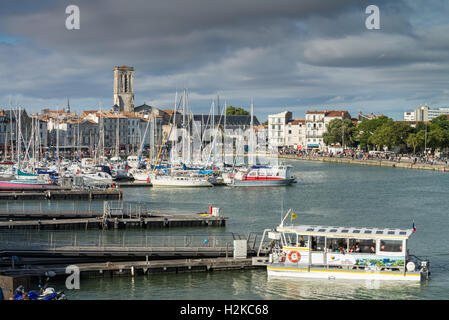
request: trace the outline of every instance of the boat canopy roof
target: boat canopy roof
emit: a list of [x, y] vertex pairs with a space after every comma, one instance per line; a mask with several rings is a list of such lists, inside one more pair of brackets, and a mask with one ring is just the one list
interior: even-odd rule
[[305, 235], [320, 236], [344, 238], [367, 238], [374, 239], [372, 238], [393, 239], [406, 239], [413, 233], [413, 229], [403, 229], [381, 228], [353, 227], [322, 226], [314, 225], [301, 225], [295, 226], [279, 226], [277, 229], [278, 232], [290, 232]]

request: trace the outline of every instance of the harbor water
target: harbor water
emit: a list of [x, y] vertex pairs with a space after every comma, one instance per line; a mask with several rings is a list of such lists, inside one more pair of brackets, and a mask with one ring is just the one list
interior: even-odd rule
[[[191, 273], [139, 275], [133, 278], [125, 277], [82, 279], [80, 290], [65, 290], [69, 299], [269, 299], [449, 299], [449, 174], [441, 172], [303, 161], [289, 161], [298, 182], [290, 187], [250, 188], [223, 187], [186, 189], [126, 188], [123, 195], [125, 201], [145, 201], [152, 210], [175, 213], [195, 213], [208, 210], [209, 204], [220, 208], [223, 215], [229, 217], [226, 227], [190, 228], [176, 228], [157, 230], [95, 231], [80, 231], [78, 237], [93, 238], [123, 238], [137, 242], [147, 235], [214, 235], [261, 233], [265, 228], [272, 228], [279, 224], [283, 214], [291, 207], [297, 216], [293, 223], [300, 224], [393, 228], [411, 228], [414, 220], [417, 230], [409, 240], [410, 253], [430, 259], [431, 280], [420, 283], [406, 283], [363, 281], [269, 279], [264, 269], [240, 271], [220, 271]], [[73, 202], [27, 201], [7, 204], [11, 206], [37, 208], [63, 206], [72, 209]], [[95, 206], [100, 210], [104, 203], [98, 202], [75, 202], [76, 206]], [[65, 238], [64, 232], [58, 232], [52, 241]], [[53, 281], [55, 287], [64, 287], [64, 281]], [[48, 235], [42, 230], [39, 237], [48, 240]], [[0, 209], [7, 205], [2, 203]]]

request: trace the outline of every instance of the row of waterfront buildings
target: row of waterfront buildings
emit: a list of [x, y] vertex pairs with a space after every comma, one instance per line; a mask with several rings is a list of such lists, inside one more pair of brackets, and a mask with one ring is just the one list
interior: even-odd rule
[[[291, 111], [285, 111], [277, 114], [273, 114], [268, 116], [267, 134], [269, 147], [286, 148], [300, 150], [311, 150], [315, 149], [323, 151], [327, 151], [338, 148], [336, 146], [328, 146], [324, 143], [323, 136], [327, 129], [327, 125], [334, 119], [338, 119], [342, 120], [349, 119], [355, 124], [364, 119], [373, 119], [382, 116], [373, 114], [365, 115], [360, 112], [357, 117], [351, 117], [348, 111], [344, 110], [310, 110], [305, 112], [305, 118], [301, 118], [293, 119]], [[343, 138], [339, 149], [341, 149], [344, 144]]]
[[[176, 111], [176, 119], [173, 110], [161, 109], [144, 104], [127, 111], [122, 110], [116, 104], [109, 110], [99, 110], [83, 111], [79, 114], [71, 111], [69, 104], [65, 110], [56, 110], [44, 109], [39, 113], [28, 115], [25, 110], [0, 110], [0, 155], [11, 151], [11, 146], [17, 149], [17, 139], [19, 131], [25, 148], [32, 140], [41, 150], [58, 149], [63, 153], [80, 153], [99, 148], [105, 149], [107, 154], [128, 154], [136, 151], [141, 145], [146, 148], [152, 146], [154, 151], [158, 149], [167, 141], [181, 141], [183, 128], [192, 135], [197, 134], [207, 145], [212, 139], [211, 133], [206, 132], [212, 128], [212, 120], [210, 115], [197, 114], [185, 115], [182, 111]], [[288, 111], [268, 115], [268, 121], [262, 125], [255, 116], [252, 122], [256, 133], [257, 145], [264, 145], [269, 149], [281, 149], [335, 151], [342, 148], [344, 141], [334, 146], [329, 146], [324, 143], [323, 136], [327, 129], [327, 125], [334, 119], [349, 120], [355, 125], [365, 119], [373, 119], [383, 115], [365, 114], [360, 113], [353, 118], [347, 110], [324, 110], [306, 110], [304, 118], [293, 118], [292, 112]], [[220, 128], [228, 136], [236, 138], [244, 131], [251, 127], [251, 115], [246, 115], [213, 117], [214, 128]], [[404, 121], [428, 121], [443, 113], [436, 115], [421, 107], [416, 110], [427, 112], [424, 117], [421, 113], [419, 120], [404, 119]], [[172, 124], [175, 118], [177, 124], [177, 137], [173, 136]], [[187, 128], [183, 127], [187, 121]]]
[[[165, 143], [164, 139], [172, 142], [181, 140], [180, 133], [188, 131], [190, 136], [198, 135], [203, 143], [209, 143], [214, 135], [209, 132], [213, 124], [213, 128], [221, 128], [225, 135], [238, 139], [242, 131], [249, 129], [252, 123], [256, 132], [257, 144], [272, 149], [288, 148], [298, 150], [329, 150], [335, 146], [326, 146], [323, 140], [323, 135], [327, 129], [327, 125], [334, 119], [350, 119], [355, 125], [358, 121], [379, 117], [373, 114], [364, 115], [360, 112], [357, 117], [352, 117], [347, 110], [307, 110], [304, 118], [293, 119], [292, 112], [288, 111], [269, 115], [267, 124], [260, 124], [255, 116], [252, 120], [250, 115], [218, 116], [186, 114], [185, 109], [177, 112], [147, 105], [134, 106], [134, 68], [126, 66], [114, 67], [113, 94], [113, 106], [107, 110], [96, 110], [84, 111], [79, 114], [70, 110], [69, 101], [65, 110], [56, 110], [44, 109], [39, 113], [28, 115], [24, 108], [0, 109], [0, 154], [5, 158], [15, 150], [37, 150], [41, 152], [56, 149], [63, 153], [79, 154], [99, 149], [105, 150], [106, 154], [133, 153], [141, 146], [153, 148], [153, 154]], [[404, 121], [429, 121], [442, 114], [449, 115], [449, 108], [431, 109], [427, 106], [420, 106], [414, 111], [404, 113]], [[175, 130], [177, 137], [173, 137], [172, 122], [176, 119], [177, 127], [184, 130]], [[345, 144], [343, 140], [340, 147]]]

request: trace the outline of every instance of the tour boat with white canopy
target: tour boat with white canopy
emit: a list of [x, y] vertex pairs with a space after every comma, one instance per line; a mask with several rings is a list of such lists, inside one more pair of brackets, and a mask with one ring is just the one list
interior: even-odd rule
[[374, 280], [390, 280], [417, 281], [429, 279], [430, 275], [429, 266], [429, 261], [422, 259], [410, 254], [407, 246], [409, 237], [413, 234], [414, 229], [371, 228], [365, 227], [347, 227], [312, 225], [285, 225], [284, 223], [289, 214], [293, 214], [291, 221], [297, 216], [289, 210], [279, 226], [275, 229], [265, 229], [263, 237], [268, 236], [271, 250], [267, 267], [268, 277], [289, 277], [312, 278]]

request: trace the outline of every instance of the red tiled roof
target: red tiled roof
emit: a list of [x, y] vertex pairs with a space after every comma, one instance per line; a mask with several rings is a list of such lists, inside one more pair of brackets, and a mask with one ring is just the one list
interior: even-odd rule
[[306, 114], [323, 114], [327, 111], [319, 111], [316, 110], [312, 111], [306, 111]]
[[298, 125], [299, 123], [304, 124], [306, 123], [306, 120], [302, 118], [297, 118], [299, 119], [296, 119], [292, 121], [291, 122], [292, 125]]
[[329, 111], [326, 113], [326, 117], [342, 117], [346, 114], [348, 114], [348, 112], [346, 111], [339, 111], [331, 110], [333, 111]]

